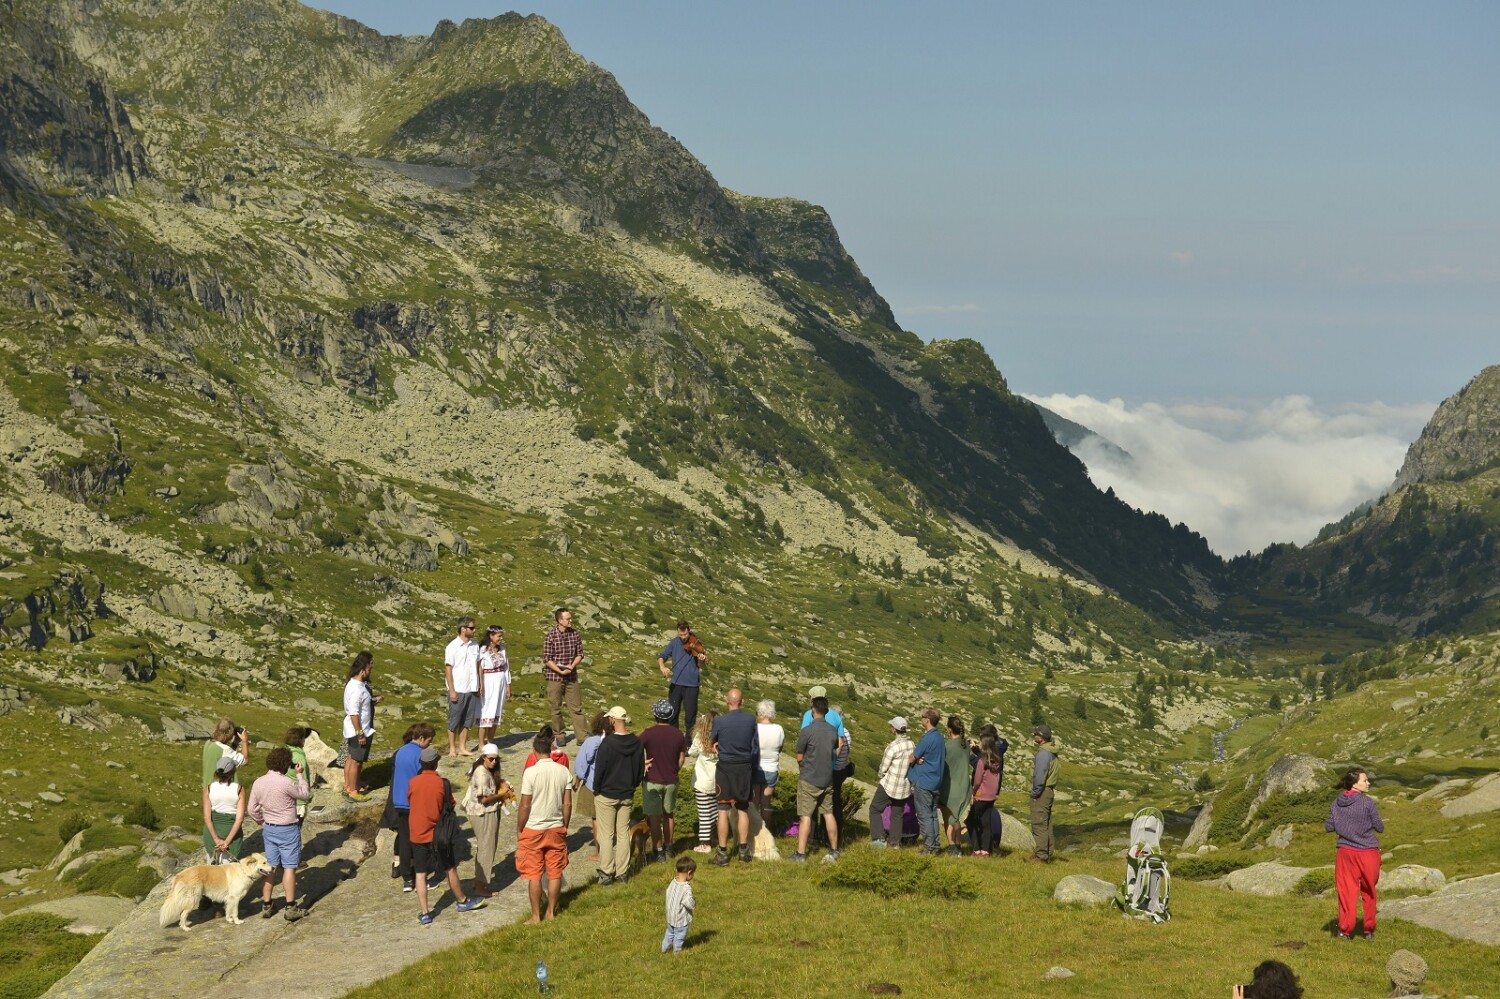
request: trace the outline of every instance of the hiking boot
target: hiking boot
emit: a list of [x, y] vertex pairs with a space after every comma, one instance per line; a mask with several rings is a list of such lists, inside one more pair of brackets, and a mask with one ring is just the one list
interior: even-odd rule
[[823, 857], [821, 862], [825, 864], [833, 863], [837, 861], [839, 856], [839, 850], [832, 850]]
[[1374, 931], [1373, 930], [1369, 931], [1365, 931], [1362, 935], [1362, 939], [1367, 940], [1373, 940], [1375, 935]]
[[597, 875], [597, 884], [600, 886], [607, 886], [613, 884], [616, 879], [611, 875], [600, 871]]
[[719, 848], [709, 863], [716, 866], [726, 866], [730, 863], [730, 859], [727, 850], [723, 848]]
[[877, 839], [870, 842], [870, 847], [878, 849], [886, 849], [889, 845], [887, 841], [883, 839]]
[[398, 861], [391, 866], [391, 878], [396, 879], [401, 877], [400, 863]]
[[457, 903], [455, 907], [458, 912], [467, 912], [485, 908], [488, 904], [484, 899], [475, 897], [469, 897], [462, 901]]
[[402, 890], [404, 892], [413, 892], [415, 889], [415, 885], [414, 878], [403, 879]]
[[1025, 858], [1025, 862], [1030, 863], [1038, 863], [1043, 864], [1050, 863], [1050, 858], [1046, 858], [1035, 855]]
[[1352, 939], [1351, 934], [1342, 931], [1338, 931], [1336, 935], [1338, 939]]
[[956, 845], [950, 845], [946, 851], [946, 855], [951, 856], [961, 856], [963, 851]]
[[274, 909], [272, 902], [262, 902], [261, 917], [264, 919], [268, 919], [272, 917]]
[[793, 852], [788, 858], [789, 861], [794, 862], [805, 862], [807, 858], [806, 854], [799, 852]]
[[283, 911], [284, 918], [289, 922], [295, 922], [307, 915], [307, 910], [296, 905], [292, 904], [285, 907]]
[[744, 863], [748, 863], [752, 861], [751, 847], [747, 844], [741, 844], [738, 849], [739, 860]]

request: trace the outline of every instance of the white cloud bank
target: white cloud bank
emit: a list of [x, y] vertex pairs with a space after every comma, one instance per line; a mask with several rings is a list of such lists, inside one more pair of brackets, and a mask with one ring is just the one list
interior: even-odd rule
[[1111, 487], [1124, 502], [1184, 523], [1206, 537], [1213, 550], [1225, 556], [1262, 549], [1273, 542], [1307, 543], [1321, 527], [1389, 488], [1409, 446], [1436, 409], [1435, 403], [1393, 407], [1382, 403], [1350, 404], [1326, 412], [1304, 396], [1288, 396], [1256, 408], [1185, 404], [1168, 406], [1152, 403], [1131, 407], [1121, 401], [1060, 394], [1027, 398], [1094, 431], [1130, 453], [1128, 461], [1086, 442], [1075, 451], [1100, 489]]

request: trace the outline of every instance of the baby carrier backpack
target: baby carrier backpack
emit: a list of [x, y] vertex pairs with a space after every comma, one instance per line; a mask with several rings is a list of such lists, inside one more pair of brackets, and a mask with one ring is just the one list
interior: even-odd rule
[[1163, 813], [1154, 807], [1147, 807], [1137, 812], [1132, 821], [1125, 879], [1114, 901], [1126, 914], [1159, 923], [1169, 920], [1170, 875], [1166, 859], [1161, 851], [1161, 839], [1165, 824]]

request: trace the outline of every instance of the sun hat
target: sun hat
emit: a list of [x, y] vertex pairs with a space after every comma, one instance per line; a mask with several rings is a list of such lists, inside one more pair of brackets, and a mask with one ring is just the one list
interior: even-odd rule
[[660, 721], [666, 721], [671, 719], [674, 713], [671, 703], [666, 699], [662, 698], [654, 702], [651, 709], [654, 718]]

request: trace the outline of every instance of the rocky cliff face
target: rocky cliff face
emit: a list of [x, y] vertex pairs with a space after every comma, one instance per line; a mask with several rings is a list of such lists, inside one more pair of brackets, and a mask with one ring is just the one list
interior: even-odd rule
[[1500, 465], [1500, 364], [1486, 368], [1455, 395], [1444, 401], [1410, 449], [1395, 481], [1395, 489], [1426, 481], [1463, 478]]

